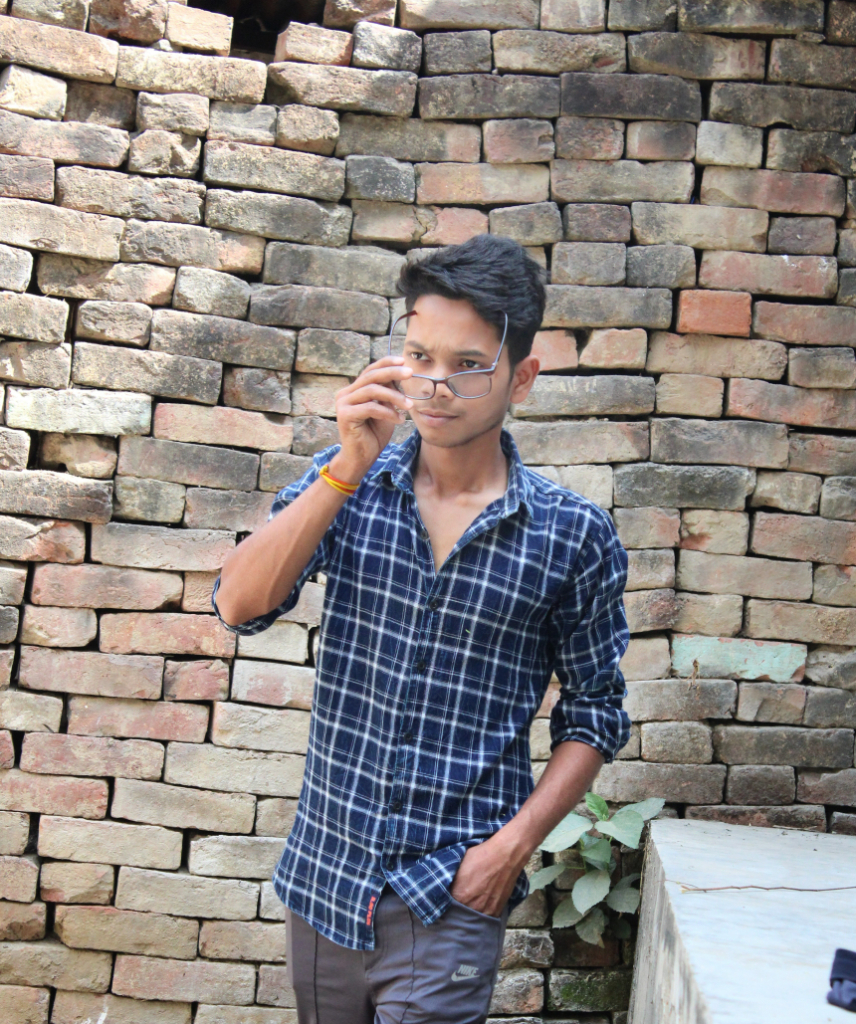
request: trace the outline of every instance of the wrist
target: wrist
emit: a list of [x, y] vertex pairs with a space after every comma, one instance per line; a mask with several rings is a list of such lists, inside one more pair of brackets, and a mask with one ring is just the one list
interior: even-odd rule
[[487, 840], [502, 848], [503, 855], [516, 875], [528, 862], [532, 854], [537, 848], [537, 844], [533, 844], [530, 837], [525, 834], [516, 822], [512, 819]]
[[346, 484], [359, 484], [367, 471], [369, 467], [360, 466], [346, 456], [340, 451], [329, 461], [329, 472], [332, 476]]

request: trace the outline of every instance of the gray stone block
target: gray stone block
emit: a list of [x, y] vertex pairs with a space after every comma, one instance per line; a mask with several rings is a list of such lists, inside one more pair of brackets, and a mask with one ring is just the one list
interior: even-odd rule
[[453, 75], [420, 79], [419, 85], [419, 114], [424, 119], [466, 119], [485, 120], [500, 117], [519, 117], [552, 118], [559, 114], [559, 82], [554, 79], [536, 76], [510, 75]]
[[209, 101], [207, 97], [188, 93], [161, 94], [140, 92], [137, 97], [137, 109], [136, 113], [137, 127], [141, 130], [156, 129], [196, 136], [204, 136], [209, 128]]
[[215, 102], [211, 104], [210, 117], [210, 126], [206, 137], [211, 140], [237, 142], [265, 146], [273, 146], [277, 140], [277, 122], [278, 112], [276, 106], [261, 104], [256, 105], [220, 102]]
[[360, 21], [354, 26], [353, 41], [352, 66], [359, 68], [377, 69], [381, 68], [419, 73], [422, 54], [422, 39], [414, 32], [381, 25], [368, 21]]
[[345, 198], [409, 203], [414, 201], [416, 188], [415, 174], [412, 164], [399, 162], [389, 157], [352, 155], [346, 159], [346, 177]]
[[628, 248], [626, 255], [626, 284], [635, 287], [651, 287], [677, 289], [682, 288], [694, 288], [696, 284], [696, 265], [695, 254], [692, 248], [684, 245], [644, 245]]
[[755, 472], [747, 468], [726, 466], [684, 466], [649, 464], [616, 467], [614, 479], [615, 504], [623, 506], [647, 506], [662, 505], [680, 507], [743, 510], [746, 498], [754, 488]]
[[310, 153], [274, 149], [241, 143], [207, 142], [204, 149], [203, 178], [209, 184], [252, 188], [278, 193], [291, 193], [336, 202], [343, 196], [345, 181], [345, 164], [341, 161]]
[[456, 32], [428, 33], [423, 37], [424, 59], [424, 74], [431, 76], [481, 72], [489, 74], [492, 68], [491, 36], [489, 30], [471, 30]]
[[288, 243], [272, 242], [267, 246], [263, 280], [267, 284], [294, 284], [346, 289], [350, 291], [366, 292], [393, 297], [397, 295], [396, 284], [405, 260], [403, 256], [375, 246], [346, 246], [339, 248], [325, 248]]
[[206, 316], [170, 310], [156, 310], [153, 317], [151, 332], [151, 349], [218, 361], [235, 365], [254, 366], [277, 370], [290, 370], [294, 356], [295, 335], [293, 331], [286, 331], [222, 317]]
[[206, 223], [210, 226], [255, 234], [270, 238], [324, 246], [342, 246], [348, 241], [353, 214], [350, 208], [296, 197], [212, 189], [208, 192], [205, 211]]
[[201, 223], [206, 189], [202, 183], [174, 178], [160, 178], [155, 181], [117, 172], [74, 167], [66, 167], [57, 169], [57, 198], [59, 205], [84, 212], [129, 218], [196, 224]]
[[173, 299], [174, 308], [196, 313], [238, 318], [245, 318], [248, 307], [251, 289], [249, 284], [241, 278], [208, 269], [183, 266], [178, 271]]

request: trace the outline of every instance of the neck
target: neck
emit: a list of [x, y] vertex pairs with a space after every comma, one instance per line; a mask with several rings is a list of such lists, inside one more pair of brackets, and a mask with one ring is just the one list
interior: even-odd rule
[[501, 423], [465, 444], [449, 448], [434, 446], [421, 440], [413, 482], [429, 487], [439, 498], [451, 498], [464, 493], [477, 493], [487, 490], [506, 490], [508, 475], [508, 461], [500, 443]]

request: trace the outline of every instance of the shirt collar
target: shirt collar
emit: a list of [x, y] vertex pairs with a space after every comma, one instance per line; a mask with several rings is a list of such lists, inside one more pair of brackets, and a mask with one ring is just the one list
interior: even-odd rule
[[[533, 491], [528, 472], [523, 464], [516, 444], [510, 432], [504, 427], [499, 438], [503, 452], [509, 457], [509, 469], [507, 489], [502, 499], [501, 518], [509, 516], [518, 510], [522, 504], [531, 516], [534, 512]], [[415, 428], [403, 443], [393, 447], [383, 463], [370, 473], [369, 479], [373, 480], [383, 477], [403, 492], [413, 495], [413, 468], [421, 443], [421, 437]]]

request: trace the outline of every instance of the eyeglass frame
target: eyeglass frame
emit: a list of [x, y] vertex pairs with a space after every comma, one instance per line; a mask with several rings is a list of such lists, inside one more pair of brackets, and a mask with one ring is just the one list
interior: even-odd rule
[[[486, 369], [458, 371], [443, 378], [437, 378], [421, 374], [412, 374], [410, 379], [416, 378], [430, 380], [434, 386], [431, 396], [418, 396], [406, 395], [413, 400], [417, 401], [434, 399], [436, 392], [437, 384], [444, 383], [456, 397], [464, 399], [475, 399], [485, 397], [492, 391], [492, 377], [488, 376], [489, 389], [483, 395], [471, 396], [459, 395], [448, 382], [450, 378], [473, 374], [479, 374], [492, 375], [496, 370], [503, 348], [508, 326], [508, 317], [507, 312], [503, 311], [505, 319], [504, 327], [499, 349], [492, 365]], [[400, 315], [394, 320], [390, 328], [389, 337], [388, 355], [392, 356], [392, 340], [395, 327], [401, 320], [419, 314], [415, 309]], [[396, 382], [397, 389], [403, 392], [400, 386], [400, 382]]]

